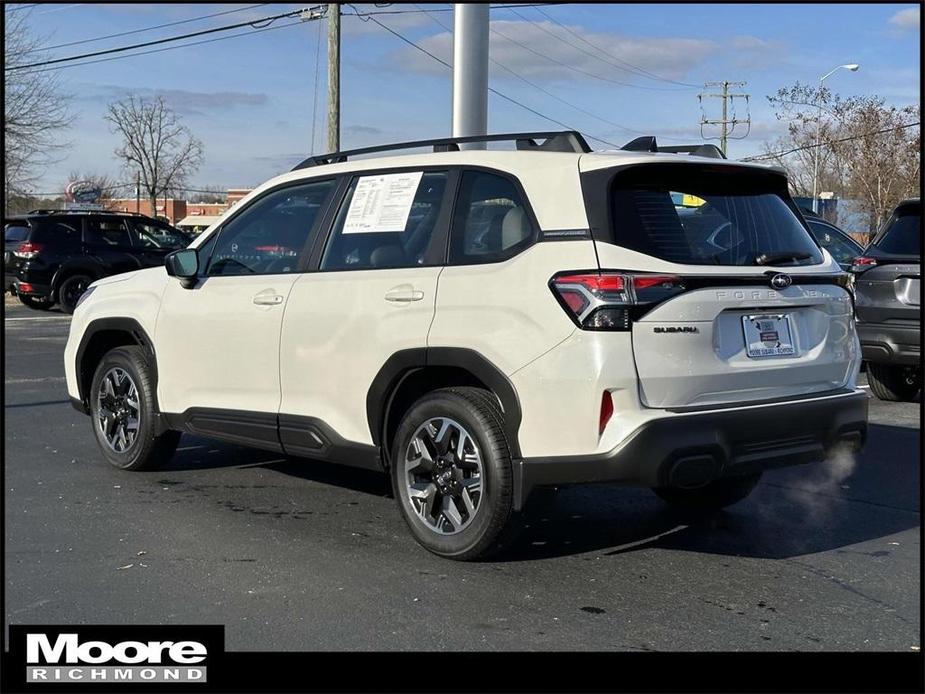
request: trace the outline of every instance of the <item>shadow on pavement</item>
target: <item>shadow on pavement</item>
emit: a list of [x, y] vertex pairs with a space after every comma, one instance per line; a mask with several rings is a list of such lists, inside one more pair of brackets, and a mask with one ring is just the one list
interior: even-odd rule
[[[871, 424], [868, 443], [858, 459], [835, 471], [826, 463], [769, 471], [750, 498], [713, 516], [693, 520], [674, 513], [650, 491], [603, 484], [544, 491], [532, 498], [523, 518], [525, 528], [518, 540], [496, 561], [527, 561], [592, 552], [612, 556], [647, 548], [664, 548], [722, 555], [764, 558], [784, 558], [837, 549], [888, 536], [920, 525], [920, 433], [918, 429]], [[221, 444], [185, 435], [173, 460], [163, 471], [198, 470], [222, 467], [263, 467], [280, 473], [379, 497], [391, 495], [389, 478], [382, 473]]]

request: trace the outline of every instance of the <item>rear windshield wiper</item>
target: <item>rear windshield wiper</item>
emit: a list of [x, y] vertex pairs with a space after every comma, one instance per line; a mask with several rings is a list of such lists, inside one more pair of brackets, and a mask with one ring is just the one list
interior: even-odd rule
[[801, 251], [783, 251], [775, 253], [765, 253], [758, 255], [755, 259], [756, 265], [767, 265], [776, 264], [781, 261], [790, 260], [799, 261], [808, 259], [812, 257], [812, 253]]

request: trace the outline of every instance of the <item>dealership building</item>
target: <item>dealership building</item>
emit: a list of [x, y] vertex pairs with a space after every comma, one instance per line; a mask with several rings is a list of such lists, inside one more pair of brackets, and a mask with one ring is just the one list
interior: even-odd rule
[[173, 198], [159, 198], [153, 210], [150, 199], [123, 198], [103, 201], [106, 209], [123, 212], [136, 212], [149, 216], [165, 219], [174, 225], [197, 233], [204, 230], [213, 223], [226, 211], [250, 193], [252, 189], [238, 188], [227, 190], [225, 203], [195, 203]]

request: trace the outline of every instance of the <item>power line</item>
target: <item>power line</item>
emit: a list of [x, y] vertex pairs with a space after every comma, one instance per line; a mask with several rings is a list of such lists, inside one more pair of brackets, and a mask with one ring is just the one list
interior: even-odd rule
[[270, 3], [263, 3], [239, 8], [233, 9], [178, 21], [103, 36], [64, 43], [51, 46], [34, 48], [13, 55], [23, 55], [31, 53], [48, 51], [71, 46], [101, 41], [155, 30], [194, 22], [265, 6]]
[[6, 7], [4, 8], [6, 12], [14, 12], [32, 8], [46, 3], [30, 3], [28, 4], [21, 5], [14, 7]]
[[252, 30], [235, 34], [197, 41], [175, 46], [170, 46], [163, 48], [137, 52], [132, 54], [115, 56], [82, 62], [43, 68], [31, 71], [35, 73], [89, 65], [106, 62], [131, 58], [139, 56], [169, 51], [241, 37], [254, 35], [262, 32], [302, 25], [302, 20], [294, 22]]
[[[494, 59], [489, 57], [489, 61], [498, 67], [504, 70], [528, 85], [561, 102], [585, 114], [612, 126], [630, 133], [637, 134], [647, 134], [629, 128], [591, 112], [547, 90], [543, 87], [531, 81]], [[450, 27], [444, 24], [435, 18], [429, 15], [430, 10], [420, 8], [423, 12], [427, 13], [430, 19], [447, 31], [451, 31]], [[414, 7], [420, 7], [415, 4]]]
[[[437, 56], [381, 22], [372, 16], [368, 16], [367, 21], [372, 21], [407, 44], [422, 52], [449, 69], [453, 69], [451, 65]], [[488, 91], [544, 119], [554, 123], [568, 130], [577, 130], [577, 129], [542, 113], [491, 87], [488, 87]], [[585, 133], [581, 133], [593, 140], [615, 147], [620, 146], [607, 140]]]
[[[605, 59], [588, 51], [556, 34], [540, 24], [531, 20], [513, 8], [509, 8], [512, 13], [565, 44], [582, 53], [623, 71], [650, 79], [678, 85], [689, 88], [693, 87], [697, 89], [698, 85], [693, 85], [662, 77], [617, 57], [587, 41], [584, 37], [558, 21], [540, 8], [535, 8], [539, 13], [567, 32], [604, 55], [608, 56], [611, 60]], [[682, 91], [680, 90], [669, 90], [665, 91]]]
[[661, 91], [681, 91], [660, 87], [650, 87], [612, 79], [586, 71], [552, 57], [534, 49], [510, 37], [491, 26], [490, 31], [515, 44], [535, 55], [577, 73], [612, 84], [639, 89]]
[[302, 14], [305, 8], [260, 19], [212, 28], [178, 36], [168, 37], [142, 43], [94, 52], [76, 56], [72, 56], [6, 68], [7, 72], [64, 63], [82, 59], [132, 50], [176, 41], [248, 26], [252, 27], [263, 22], [272, 22], [280, 19], [287, 18]]
[[913, 122], [870, 132], [820, 143], [801, 146], [783, 151], [745, 157], [739, 160], [744, 162], [753, 161], [757, 161], [776, 158], [800, 151], [826, 146], [833, 143], [837, 143], [855, 140], [875, 135], [883, 134], [900, 130], [920, 125], [920, 122]]

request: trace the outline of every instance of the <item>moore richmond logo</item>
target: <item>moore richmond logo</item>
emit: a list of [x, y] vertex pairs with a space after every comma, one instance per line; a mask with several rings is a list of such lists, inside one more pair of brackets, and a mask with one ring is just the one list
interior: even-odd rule
[[[79, 683], [86, 684], [119, 683], [143, 683], [147, 682], [189, 684], [206, 682], [210, 647], [221, 650], [222, 627], [158, 626], [154, 627], [106, 627], [102, 626], [41, 628], [12, 626], [18, 638], [12, 639], [25, 653], [25, 683]], [[172, 631], [172, 637], [165, 638]]]

